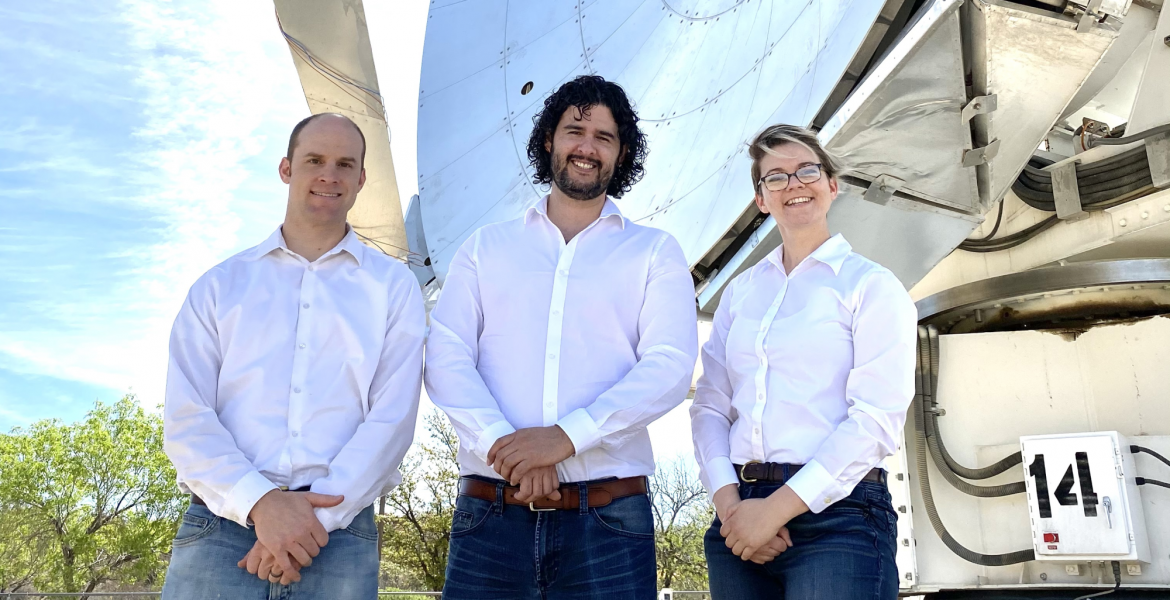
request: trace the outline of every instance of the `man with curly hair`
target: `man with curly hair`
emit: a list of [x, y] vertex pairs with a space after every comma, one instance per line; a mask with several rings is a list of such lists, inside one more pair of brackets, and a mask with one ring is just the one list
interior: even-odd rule
[[425, 379], [430, 398], [447, 413], [459, 434], [460, 493], [453, 518], [444, 599], [654, 599], [656, 591], [654, 528], [646, 480], [655, 467], [646, 426], [685, 399], [698, 352], [693, 282], [682, 249], [672, 235], [628, 221], [614, 204], [641, 176], [647, 143], [622, 87], [596, 76], [583, 76], [566, 83], [546, 100], [527, 145], [537, 184], [550, 185], [550, 193], [515, 220], [485, 226], [470, 236], [452, 260], [440, 300], [432, 313]]

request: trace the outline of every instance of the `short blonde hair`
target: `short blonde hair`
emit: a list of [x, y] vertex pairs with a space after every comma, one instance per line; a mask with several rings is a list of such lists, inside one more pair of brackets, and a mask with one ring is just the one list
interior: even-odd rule
[[814, 153], [820, 160], [822, 172], [830, 178], [836, 178], [841, 169], [840, 162], [823, 148], [813, 131], [807, 128], [788, 124], [776, 124], [767, 127], [756, 136], [749, 146], [749, 155], [752, 160], [751, 174], [753, 190], [758, 193], [758, 187], [761, 176], [760, 169], [760, 161], [765, 155], [773, 153], [771, 149], [784, 144], [794, 144], [802, 146]]

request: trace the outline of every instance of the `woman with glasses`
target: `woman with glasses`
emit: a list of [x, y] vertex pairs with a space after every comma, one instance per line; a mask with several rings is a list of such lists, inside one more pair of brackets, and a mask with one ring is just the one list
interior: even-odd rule
[[726, 287], [714, 318], [711, 338], [702, 350], [703, 371], [690, 412], [695, 448], [702, 478], [718, 513], [704, 540], [713, 600], [784, 598], [791, 600], [897, 598], [898, 574], [895, 564], [896, 517], [888, 494], [883, 460], [897, 449], [913, 391], [916, 310], [903, 286], [889, 270], [853, 252], [842, 235], [831, 235], [826, 217], [838, 191], [838, 167], [810, 130], [788, 125], [774, 125], [761, 132], [750, 146], [756, 206], [774, 219], [784, 243]]

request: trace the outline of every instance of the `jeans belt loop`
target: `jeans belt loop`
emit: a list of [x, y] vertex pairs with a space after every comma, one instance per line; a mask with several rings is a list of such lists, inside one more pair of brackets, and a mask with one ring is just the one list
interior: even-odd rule
[[781, 483], [786, 483], [791, 476], [789, 463], [784, 463], [781, 465], [782, 475], [782, 479]]
[[498, 515], [502, 514], [505, 504], [504, 495], [505, 483], [501, 482], [496, 484], [496, 500], [493, 507], [493, 511]]
[[578, 483], [579, 489], [579, 514], [584, 515], [588, 513], [588, 485], [585, 483]]

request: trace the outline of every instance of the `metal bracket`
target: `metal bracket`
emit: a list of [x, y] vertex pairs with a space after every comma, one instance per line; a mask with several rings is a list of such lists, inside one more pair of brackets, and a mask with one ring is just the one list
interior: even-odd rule
[[1081, 33], [1089, 31], [1099, 18], [1105, 16], [1098, 12], [1103, 0], [1089, 0], [1084, 12], [1079, 21], [1076, 30]]
[[1159, 189], [1170, 188], [1170, 133], [1163, 133], [1145, 140], [1147, 158], [1153, 185]]
[[872, 181], [862, 197], [866, 200], [882, 206], [886, 205], [898, 189], [899, 189], [905, 184], [904, 180], [888, 175], [882, 174]]
[[969, 122], [976, 114], [986, 114], [995, 111], [997, 107], [997, 96], [994, 94], [983, 96], [978, 96], [972, 99], [962, 110], [962, 118], [963, 122]]
[[965, 167], [972, 167], [988, 163], [997, 155], [1001, 141], [997, 139], [982, 147], [964, 151], [962, 157], [962, 165]]
[[1052, 189], [1058, 218], [1067, 221], [1075, 221], [1088, 217], [1088, 213], [1083, 210], [1080, 197], [1076, 169], [1076, 162], [1072, 161], [1057, 167], [1051, 170]]

